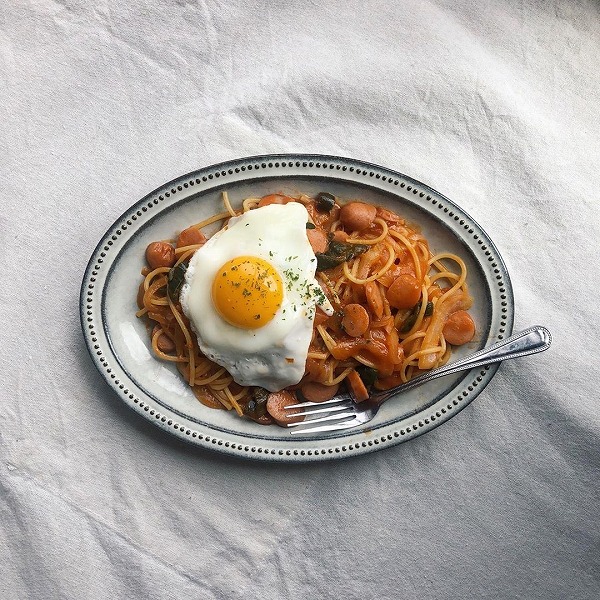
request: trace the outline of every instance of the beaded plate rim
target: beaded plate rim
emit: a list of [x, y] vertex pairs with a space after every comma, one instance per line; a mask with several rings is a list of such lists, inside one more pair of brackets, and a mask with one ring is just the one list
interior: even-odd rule
[[335, 156], [311, 154], [273, 154], [241, 158], [208, 166], [179, 177], [159, 187], [145, 196], [122, 214], [107, 231], [93, 251], [83, 277], [80, 295], [80, 319], [85, 342], [94, 364], [108, 384], [129, 407], [162, 429], [194, 445], [234, 456], [271, 461], [302, 462], [340, 458], [363, 454], [401, 443], [431, 430], [451, 418], [473, 401], [490, 382], [498, 368], [498, 364], [470, 371], [461, 381], [462, 389], [415, 414], [377, 431], [368, 428], [349, 431], [334, 438], [326, 435], [319, 437], [299, 437], [276, 441], [209, 430], [155, 402], [141, 391], [127, 372], [122, 369], [113, 351], [103, 326], [102, 295], [108, 273], [130, 231], [152, 217], [152, 210], [165, 204], [173, 205], [190, 195], [229, 183], [239, 183], [267, 177], [299, 177], [332, 178], [343, 183], [367, 185], [388, 193], [404, 194], [426, 204], [441, 221], [468, 242], [477, 254], [477, 259], [497, 288], [492, 293], [498, 301], [490, 331], [489, 343], [511, 335], [514, 318], [514, 299], [508, 270], [494, 243], [476, 221], [455, 203], [429, 186], [399, 172], [364, 161]]

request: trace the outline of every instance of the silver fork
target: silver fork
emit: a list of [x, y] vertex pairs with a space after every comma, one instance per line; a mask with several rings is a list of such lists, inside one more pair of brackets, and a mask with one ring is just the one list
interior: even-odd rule
[[300, 434], [348, 429], [362, 425], [372, 420], [383, 403], [391, 397], [419, 386], [442, 376], [544, 351], [549, 348], [552, 339], [549, 330], [541, 326], [533, 326], [459, 360], [428, 372], [399, 386], [386, 390], [373, 392], [368, 399], [359, 403], [355, 402], [351, 393], [339, 394], [330, 400], [317, 403], [308, 401], [286, 406], [287, 410], [300, 408], [305, 410], [298, 413], [293, 413], [293, 417], [300, 416], [315, 417], [308, 420], [288, 424], [292, 434]]

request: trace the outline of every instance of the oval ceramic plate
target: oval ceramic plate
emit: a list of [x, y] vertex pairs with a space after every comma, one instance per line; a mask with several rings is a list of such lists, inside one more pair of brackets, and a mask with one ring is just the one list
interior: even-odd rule
[[278, 461], [300, 461], [330, 459], [366, 453], [403, 442], [428, 431], [452, 417], [473, 400], [491, 380], [499, 365], [494, 365], [441, 378], [388, 401], [368, 427], [325, 434], [290, 435], [289, 430], [274, 426], [262, 426], [237, 416], [232, 412], [209, 409], [198, 402], [175, 369], [153, 357], [144, 323], [135, 317], [137, 292], [146, 245], [152, 241], [173, 238], [180, 230], [222, 210], [222, 190], [226, 190], [233, 205], [238, 207], [243, 199], [281, 191], [291, 195], [327, 191], [345, 199], [359, 199], [391, 208], [411, 222], [419, 223], [433, 251], [451, 251], [461, 256], [467, 264], [469, 289], [475, 301], [471, 313], [479, 328], [474, 341], [454, 351], [457, 358], [511, 335], [513, 319], [512, 289], [506, 267], [493, 243], [477, 223], [453, 202], [422, 183], [385, 168], [345, 158], [311, 155], [274, 155], [245, 158], [201, 169], [164, 185], [135, 204], [112, 225], [97, 246], [86, 269], [81, 292], [81, 320], [86, 343], [99, 372], [127, 405], [160, 428], [199, 446], [242, 457]]

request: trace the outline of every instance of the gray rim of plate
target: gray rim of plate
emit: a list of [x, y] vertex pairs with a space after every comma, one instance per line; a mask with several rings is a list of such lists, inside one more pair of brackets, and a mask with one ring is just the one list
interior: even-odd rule
[[342, 157], [308, 154], [274, 154], [236, 159], [197, 170], [165, 184], [143, 198], [119, 217], [96, 246], [85, 271], [80, 294], [80, 315], [83, 334], [93, 362], [109, 385], [130, 408], [160, 428], [194, 445], [232, 456], [270, 461], [299, 462], [343, 458], [367, 453], [404, 442], [429, 431], [451, 418], [472, 402], [491, 380], [500, 363], [466, 372], [455, 388], [418, 412], [403, 416], [378, 428], [360, 428], [330, 435], [268, 439], [228, 430], [212, 429], [162, 405], [139, 388], [112, 348], [104, 323], [102, 293], [111, 268], [129, 237], [158, 211], [167, 206], [172, 209], [181, 201], [215, 188], [273, 178], [331, 180], [361, 187], [369, 187], [416, 205], [458, 236], [482, 268], [489, 286], [491, 306], [487, 344], [507, 337], [512, 333], [514, 310], [512, 286], [506, 266], [494, 244], [478, 223], [452, 201], [428, 186], [398, 172], [366, 162]]

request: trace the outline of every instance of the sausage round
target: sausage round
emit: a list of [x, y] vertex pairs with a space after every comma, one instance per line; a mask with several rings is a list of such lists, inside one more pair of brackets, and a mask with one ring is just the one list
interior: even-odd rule
[[355, 201], [343, 206], [340, 211], [340, 220], [345, 229], [352, 231], [361, 231], [368, 228], [372, 224], [374, 219], [375, 219], [377, 210], [375, 206], [361, 202]]
[[173, 246], [166, 242], [153, 242], [148, 245], [145, 255], [148, 265], [153, 269], [161, 267], [172, 267], [175, 262], [175, 250]]
[[258, 208], [272, 204], [286, 204], [290, 202], [294, 201], [294, 199], [290, 197], [280, 194], [271, 194], [261, 198], [258, 204]]
[[312, 248], [314, 253], [323, 253], [326, 251], [328, 243], [327, 235], [323, 230], [315, 228], [316, 229], [307, 229], [307, 236]]
[[472, 340], [475, 333], [475, 324], [469, 313], [463, 310], [459, 310], [459, 311], [452, 313], [448, 318], [443, 328], [443, 334], [446, 341], [453, 345], [462, 345]]
[[410, 274], [400, 274], [394, 281], [387, 290], [386, 297], [390, 305], [399, 309], [408, 309], [414, 307], [419, 300], [421, 295], [421, 286], [415, 277]]
[[354, 303], [346, 305], [343, 309], [342, 326], [345, 332], [352, 337], [360, 337], [368, 330], [369, 324], [369, 316], [367, 310], [362, 305]]
[[339, 384], [333, 385], [325, 385], [318, 382], [305, 382], [300, 388], [302, 395], [306, 400], [313, 402], [324, 402], [334, 397], [339, 388]]
[[206, 236], [197, 228], [193, 226], [183, 230], [179, 235], [177, 239], [176, 246], [179, 248], [187, 246], [202, 244], [206, 241]]
[[304, 420], [304, 416], [296, 416], [296, 413], [302, 412], [302, 409], [294, 409], [286, 410], [285, 407], [297, 403], [297, 399], [294, 393], [284, 390], [270, 393], [267, 402], [267, 411], [279, 426], [280, 425], [284, 427], [288, 424], [300, 422]]

